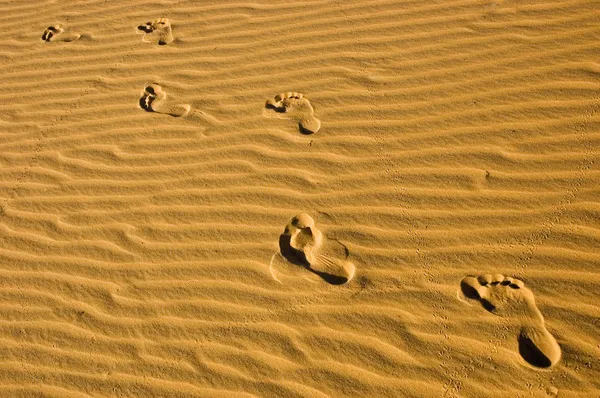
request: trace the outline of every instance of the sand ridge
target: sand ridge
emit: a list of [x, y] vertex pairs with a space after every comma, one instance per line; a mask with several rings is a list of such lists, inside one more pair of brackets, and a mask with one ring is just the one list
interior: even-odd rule
[[[91, 2], [2, 3], [0, 96], [0, 340], [0, 396], [438, 396], [442, 397], [595, 396], [598, 392], [598, 273], [599, 165], [598, 7], [594, 2], [504, 1], [412, 2], [383, 0], [343, 2], [317, 1], [226, 3], [214, 1], [161, 3]], [[282, 256], [281, 236], [307, 261], [294, 264]], [[455, 295], [464, 277], [477, 294], [460, 301]], [[319, 253], [356, 269], [319, 263]], [[347, 283], [328, 283], [340, 270]], [[503, 275], [488, 283], [486, 271]], [[296, 216], [304, 210], [315, 224]]]

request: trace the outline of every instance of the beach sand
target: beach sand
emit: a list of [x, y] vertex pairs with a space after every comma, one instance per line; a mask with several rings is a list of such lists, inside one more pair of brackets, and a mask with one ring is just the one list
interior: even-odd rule
[[0, 172], [0, 397], [600, 397], [600, 161], [600, 3], [596, 1], [419, 1], [389, 0], [254, 2], [193, 1], [0, 1]]

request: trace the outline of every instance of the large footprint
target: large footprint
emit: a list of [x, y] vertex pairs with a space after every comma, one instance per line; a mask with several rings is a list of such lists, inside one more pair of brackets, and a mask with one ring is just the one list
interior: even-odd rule
[[82, 36], [79, 34], [67, 33], [61, 24], [57, 24], [47, 27], [44, 32], [43, 31], [42, 40], [48, 42], [56, 41], [60, 41], [71, 42], [79, 39]]
[[170, 20], [167, 18], [161, 18], [154, 20], [138, 26], [138, 30], [145, 34], [144, 35], [142, 40], [145, 42], [152, 43], [156, 43], [156, 42], [160, 45], [165, 45], [171, 43], [174, 39], [172, 32], [172, 28]]
[[322, 249], [324, 241], [323, 233], [316, 228], [313, 218], [305, 213], [301, 213], [290, 220], [279, 240], [280, 252], [283, 257], [291, 263], [302, 266], [332, 284], [343, 284], [348, 282], [354, 277], [355, 271], [355, 267], [352, 263], [336, 258], [324, 253]]
[[288, 92], [277, 95], [272, 99], [266, 100], [266, 108], [275, 110], [275, 111], [288, 114], [292, 116], [298, 117], [300, 131], [305, 134], [311, 134], [315, 133], [320, 129], [321, 123], [319, 119], [314, 114], [314, 110], [309, 100], [304, 97], [303, 94], [294, 92]]
[[143, 92], [139, 102], [140, 107], [146, 111], [167, 114], [175, 117], [179, 117], [187, 115], [191, 109], [190, 105], [184, 104], [171, 104], [166, 100], [167, 94], [160, 85], [153, 83], [146, 87]]
[[461, 284], [462, 293], [468, 298], [478, 300], [487, 311], [502, 316], [516, 316], [521, 322], [521, 329], [518, 337], [519, 353], [531, 365], [542, 368], [548, 368], [556, 364], [561, 359], [561, 349], [555, 339], [548, 331], [545, 326], [544, 318], [535, 303], [534, 296], [531, 290], [527, 288], [521, 280], [515, 279], [498, 274], [494, 275], [484, 274], [476, 278], [469, 276], [462, 279]]

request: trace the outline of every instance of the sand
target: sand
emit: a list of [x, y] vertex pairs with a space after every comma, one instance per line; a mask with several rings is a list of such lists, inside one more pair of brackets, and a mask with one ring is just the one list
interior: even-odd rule
[[420, 1], [386, 0], [254, 2], [192, 1], [2, 1], [0, 34], [0, 397], [600, 397], [600, 161], [600, 3], [596, 1]]

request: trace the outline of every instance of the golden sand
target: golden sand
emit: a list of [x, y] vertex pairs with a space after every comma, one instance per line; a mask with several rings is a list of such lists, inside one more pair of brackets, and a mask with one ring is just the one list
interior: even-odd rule
[[600, 160], [600, 4], [596, 1], [406, 1], [402, 0], [290, 1], [88, 1], [1, 1], [0, 50], [0, 397], [595, 397], [600, 395]]

